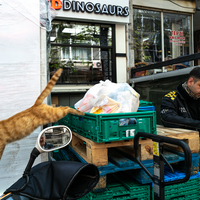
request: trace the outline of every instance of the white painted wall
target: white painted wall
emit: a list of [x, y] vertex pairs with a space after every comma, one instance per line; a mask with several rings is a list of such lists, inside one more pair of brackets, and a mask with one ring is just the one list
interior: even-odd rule
[[[41, 91], [40, 76], [40, 29], [39, 16], [40, 9], [38, 0], [33, 1], [31, 0], [0, 0], [0, 76], [0, 120], [6, 119], [17, 113], [26, 109], [32, 106]], [[0, 162], [0, 194], [2, 193], [22, 175], [30, 156], [30, 152], [35, 145], [36, 139], [40, 131], [40, 127], [29, 136], [23, 139], [7, 145]], [[39, 157], [35, 163], [40, 162], [40, 158]]]
[[[116, 53], [119, 53], [126, 54], [126, 38], [125, 25], [116, 25], [115, 29], [116, 33]], [[117, 79], [117, 83], [125, 83], [127, 80], [126, 57], [117, 57], [116, 60], [116, 67]]]

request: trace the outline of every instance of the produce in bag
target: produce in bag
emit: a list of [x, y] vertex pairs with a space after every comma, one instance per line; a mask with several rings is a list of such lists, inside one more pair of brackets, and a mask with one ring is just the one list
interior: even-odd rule
[[83, 112], [88, 112], [97, 114], [110, 113], [120, 113], [131, 112], [135, 112], [138, 110], [139, 104], [139, 99], [140, 95], [129, 85], [126, 83], [114, 83], [108, 80], [104, 81], [100, 81], [100, 82], [89, 89], [82, 99], [77, 102], [74, 106], [77, 109]]
[[[115, 101], [110, 98], [106, 96], [105, 96], [103, 100], [98, 105], [97, 101], [92, 109], [91, 109], [90, 113], [98, 114], [103, 113], [115, 113], [120, 112], [122, 106], [119, 102]], [[101, 103], [104, 102], [104, 104]]]

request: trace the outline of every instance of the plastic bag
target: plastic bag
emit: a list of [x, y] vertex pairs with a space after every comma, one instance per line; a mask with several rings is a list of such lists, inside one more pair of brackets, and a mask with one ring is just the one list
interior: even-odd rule
[[106, 96], [105, 95], [103, 99], [102, 98], [103, 94], [99, 100], [98, 99], [99, 103], [96, 102], [94, 106], [91, 110], [90, 113], [98, 114], [103, 113], [115, 113], [120, 112], [122, 106], [119, 102], [115, 101], [110, 98]]
[[98, 114], [103, 113], [120, 113], [131, 112], [135, 112], [138, 110], [139, 104], [139, 99], [140, 95], [129, 85], [126, 83], [114, 83], [108, 80], [104, 81], [100, 81], [100, 82], [89, 89], [82, 99], [77, 102], [74, 106], [77, 109], [83, 112], [94, 113]]

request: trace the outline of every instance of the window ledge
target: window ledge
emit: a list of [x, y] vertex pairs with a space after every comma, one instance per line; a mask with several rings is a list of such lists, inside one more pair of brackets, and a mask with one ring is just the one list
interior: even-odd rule
[[55, 85], [53, 89], [52, 88], [52, 93], [59, 93], [74, 92], [85, 92], [91, 88], [92, 87], [94, 86], [92, 85]]
[[130, 84], [132, 84], [142, 82], [153, 80], [166, 78], [170, 77], [183, 75], [188, 74], [189, 74], [189, 72], [194, 68], [198, 66], [192, 66], [194, 67], [189, 67], [184, 69], [174, 70], [172, 71], [159, 73], [146, 76], [139, 77], [130, 79]]

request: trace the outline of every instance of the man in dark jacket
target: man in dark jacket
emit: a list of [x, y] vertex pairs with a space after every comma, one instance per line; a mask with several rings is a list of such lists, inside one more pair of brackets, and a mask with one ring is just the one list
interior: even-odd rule
[[44, 133], [42, 136], [41, 134], [40, 141], [40, 145], [43, 149], [47, 150], [48, 149], [53, 149], [54, 148], [53, 144], [49, 143], [46, 142], [46, 137]]
[[168, 92], [170, 93], [166, 94], [162, 100], [161, 107], [161, 113], [160, 111], [161, 119], [162, 121], [164, 126], [169, 127], [178, 128], [182, 128], [198, 130], [200, 131], [200, 67], [195, 67], [189, 74], [188, 80], [184, 83], [178, 86], [176, 91]]

